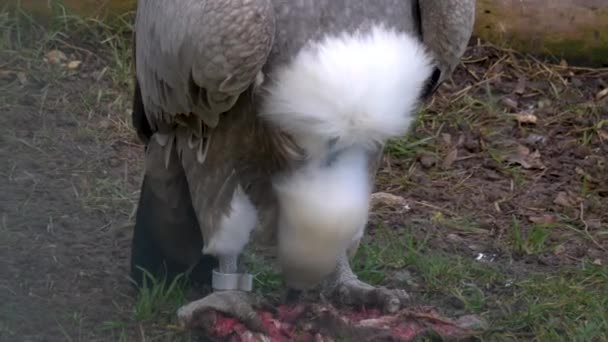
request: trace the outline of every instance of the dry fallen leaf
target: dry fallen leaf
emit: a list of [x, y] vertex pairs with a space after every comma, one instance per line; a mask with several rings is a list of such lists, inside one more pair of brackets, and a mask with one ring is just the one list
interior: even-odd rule
[[511, 109], [516, 110], [518, 109], [519, 105], [518, 101], [515, 100], [511, 98], [506, 97], [502, 99], [502, 103], [507, 107]]
[[505, 158], [510, 163], [518, 164], [527, 169], [541, 169], [541, 170], [546, 168], [542, 162], [540, 157], [540, 152], [537, 150], [531, 153], [529, 149], [525, 146], [519, 145], [516, 151]]
[[5, 81], [10, 81], [14, 80], [18, 73], [17, 72], [12, 70], [8, 70], [0, 69], [0, 80]]
[[601, 100], [608, 96], [608, 88], [606, 88], [602, 90], [596, 95], [596, 100], [600, 101]]
[[409, 205], [406, 199], [400, 196], [399, 196], [384, 192], [376, 192], [371, 195], [370, 206], [373, 210], [379, 207], [388, 207], [398, 209], [408, 209]]
[[25, 85], [27, 82], [27, 77], [25, 73], [23, 72], [17, 72], [17, 77], [21, 85]]
[[564, 253], [565, 251], [566, 253], [566, 247], [563, 245], [559, 245], [555, 248], [554, 253], [554, 254], [559, 255]]
[[595, 259], [593, 262], [593, 264], [598, 266], [602, 266], [602, 264], [603, 264], [601, 259], [597, 258], [599, 259]]
[[527, 85], [527, 80], [524, 78], [520, 78], [514, 90], [514, 93], [521, 95], [525, 94], [526, 89]]
[[556, 223], [556, 220], [554, 216], [549, 214], [543, 214], [545, 215], [537, 216], [533, 216], [529, 217], [530, 222], [543, 225], [548, 225]]
[[430, 168], [436, 165], [437, 163], [437, 159], [435, 156], [427, 154], [424, 154], [419, 157], [419, 161], [425, 169], [426, 168]]
[[74, 61], [70, 61], [67, 65], [67, 68], [70, 69], [76, 69], [81, 65], [82, 61], [76, 60], [72, 60]]
[[552, 104], [551, 100], [547, 99], [542, 99], [537, 102], [537, 107], [540, 109], [547, 108], [551, 106]]
[[45, 54], [45, 58], [44, 59], [47, 63], [56, 65], [61, 63], [67, 59], [66, 55], [61, 51], [59, 50], [51, 50]]
[[580, 202], [583, 200], [579, 197], [573, 194], [567, 192], [561, 191], [563, 192], [559, 192], [554, 200], [554, 204], [556, 204], [565, 207], [578, 207]]
[[455, 148], [454, 148], [447, 154], [442, 163], [442, 168], [445, 170], [450, 169], [453, 164], [456, 160], [458, 156], [458, 150]]
[[443, 144], [447, 146], [453, 145], [452, 144], [452, 138], [451, 134], [447, 133], [443, 133], [441, 134], [442, 142]]
[[108, 120], [101, 120], [99, 123], [99, 127], [102, 129], [106, 129], [110, 127], [111, 125], [110, 121]]
[[519, 113], [513, 115], [516, 121], [520, 124], [536, 124], [538, 120], [537, 116], [533, 114], [522, 112], [524, 113]]
[[588, 181], [594, 183], [599, 183], [599, 180], [598, 180], [583, 169], [582, 168], [577, 166], [575, 169], [576, 174], [585, 178], [587, 182]]

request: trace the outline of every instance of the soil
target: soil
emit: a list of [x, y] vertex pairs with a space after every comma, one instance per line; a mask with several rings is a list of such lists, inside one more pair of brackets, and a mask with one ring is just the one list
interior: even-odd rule
[[[608, 224], [608, 138], [606, 125], [594, 131], [580, 130], [608, 117], [607, 101], [595, 97], [608, 86], [606, 71], [554, 67], [548, 72], [531, 59], [485, 47], [472, 46], [452, 82], [444, 87], [412, 136], [413, 140], [436, 136], [438, 143], [425, 145], [412, 156], [388, 155], [378, 177], [378, 190], [400, 195], [411, 204], [407, 213], [376, 213], [372, 221], [400, 229], [408, 229], [418, 236], [432, 236], [428, 243], [434, 248], [472, 257], [481, 252], [496, 254], [495, 263], [503, 263], [514, 271], [532, 268], [543, 270], [574, 263], [583, 258], [606, 264], [608, 243], [595, 234]], [[127, 87], [115, 85], [109, 76], [99, 77], [110, 61], [101, 52], [92, 54], [72, 45], [61, 47], [70, 58], [84, 61], [74, 73], [45, 63], [33, 70], [27, 62], [7, 55], [0, 58], [0, 67], [6, 71], [0, 79], [0, 176], [0, 339], [5, 341], [118, 340], [103, 322], [130, 320], [136, 296], [128, 281], [128, 262], [131, 227], [141, 174], [143, 150], [134, 133], [127, 128], [130, 94]], [[549, 238], [563, 243], [563, 252], [531, 254], [514, 252], [507, 235], [515, 217], [521, 220], [525, 235], [532, 221], [568, 222], [573, 227]], [[516, 114], [526, 111], [537, 116], [538, 124], [519, 124], [504, 112]], [[470, 230], [448, 229], [455, 218], [467, 218]], [[518, 144], [527, 147], [514, 156], [493, 157], [491, 151], [517, 150]], [[133, 328], [133, 339], [145, 340], [143, 329]], [[476, 98], [496, 102], [491, 106], [470, 102]], [[559, 87], [559, 98], [551, 97], [552, 87]], [[469, 106], [460, 113], [451, 114], [465, 103]]]
[[[1, 59], [6, 70], [22, 73], [15, 77], [9, 75], [0, 81], [3, 97], [0, 107], [1, 212], [0, 245], [0, 340], [13, 341], [108, 340], [100, 330], [103, 323], [131, 311], [134, 295], [128, 281], [129, 230], [124, 226], [130, 222], [140, 180], [142, 148], [135, 138], [125, 141], [116, 138], [114, 122], [125, 117], [124, 112], [116, 113], [110, 101], [95, 107], [88, 107], [83, 102], [84, 97], [101, 90], [109, 92], [104, 101], [113, 95], [107, 81], [97, 81], [96, 76], [107, 64], [101, 59], [94, 58], [75, 73], [65, 74], [60, 67], [42, 65], [40, 69], [28, 71], [26, 61]], [[58, 73], [62, 74], [56, 79], [50, 77]]]

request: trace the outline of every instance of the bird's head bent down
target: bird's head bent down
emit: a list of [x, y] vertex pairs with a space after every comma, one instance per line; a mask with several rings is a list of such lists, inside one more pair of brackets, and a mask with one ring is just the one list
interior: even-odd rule
[[388, 139], [405, 135], [411, 125], [422, 94], [433, 70], [432, 60], [422, 44], [416, 37], [381, 26], [375, 26], [368, 30], [327, 37], [302, 49], [295, 59], [275, 73], [261, 112], [262, 116], [280, 129], [290, 134], [307, 155], [307, 161], [290, 174], [278, 176], [274, 183], [279, 205], [278, 255], [288, 287], [304, 289], [317, 285], [336, 268], [338, 256], [362, 237], [368, 217], [368, 209], [373, 179], [369, 166]]

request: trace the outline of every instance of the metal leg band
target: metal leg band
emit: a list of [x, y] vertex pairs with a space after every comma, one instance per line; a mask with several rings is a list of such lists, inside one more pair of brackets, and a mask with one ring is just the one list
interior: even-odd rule
[[221, 273], [213, 269], [212, 278], [212, 286], [214, 290], [222, 291], [223, 290], [236, 290], [248, 292], [251, 292], [253, 288], [253, 277], [251, 274], [243, 273]]

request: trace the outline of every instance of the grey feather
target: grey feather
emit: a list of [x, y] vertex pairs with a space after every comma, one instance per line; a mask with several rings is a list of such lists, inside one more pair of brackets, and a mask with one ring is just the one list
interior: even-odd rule
[[274, 16], [270, 0], [216, 0], [212, 1], [190, 0], [177, 1], [155, 0], [143, 0], [139, 2], [135, 25], [136, 35], [136, 61], [137, 77], [141, 87], [144, 105], [150, 121], [158, 128], [160, 121], [170, 125], [177, 114], [194, 114], [210, 127], [217, 126], [220, 114], [229, 110], [235, 103], [239, 95], [251, 85], [264, 64], [272, 46], [274, 31]]
[[[187, 175], [193, 202], [205, 241], [215, 233], [220, 216], [229, 211], [231, 195], [238, 184], [246, 190], [270, 227], [275, 218], [276, 204], [271, 189], [271, 175], [284, 171], [298, 161], [298, 150], [283, 133], [267, 125], [256, 116], [260, 97], [255, 83], [260, 71], [271, 76], [276, 68], [290, 61], [305, 45], [327, 34], [356, 31], [380, 23], [419, 37], [432, 53], [441, 72], [440, 83], [448, 78], [458, 63], [471, 36], [475, 6], [475, 0], [160, 0], [139, 0], [135, 29], [136, 69], [147, 117], [153, 130], [162, 134], [170, 134]], [[196, 136], [202, 145], [207, 129], [213, 129], [213, 139], [208, 141], [205, 164], [197, 163], [197, 152], [202, 146], [194, 147], [191, 137]], [[375, 173], [378, 158], [372, 158], [374, 165], [370, 165], [370, 176]]]
[[437, 63], [441, 73], [438, 84], [449, 78], [464, 53], [471, 35], [475, 18], [475, 0], [419, 0], [421, 33], [422, 39], [432, 53]]

